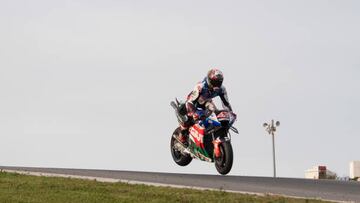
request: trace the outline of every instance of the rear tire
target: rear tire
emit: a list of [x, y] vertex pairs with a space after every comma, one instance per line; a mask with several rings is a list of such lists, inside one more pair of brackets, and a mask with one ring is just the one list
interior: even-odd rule
[[233, 161], [233, 152], [231, 143], [228, 140], [227, 142], [223, 142], [219, 145], [221, 153], [221, 155], [219, 158], [215, 158], [215, 166], [217, 170], [220, 174], [225, 175], [229, 173], [232, 167]]
[[170, 146], [170, 150], [174, 161], [175, 161], [175, 163], [181, 166], [185, 166], [189, 164], [192, 160], [192, 158], [189, 154], [185, 155], [180, 152], [181, 151], [176, 150], [174, 146], [178, 141], [174, 138], [174, 134], [176, 136], [178, 136], [180, 132], [180, 128], [178, 128], [174, 131], [173, 135], [173, 136], [171, 136]]

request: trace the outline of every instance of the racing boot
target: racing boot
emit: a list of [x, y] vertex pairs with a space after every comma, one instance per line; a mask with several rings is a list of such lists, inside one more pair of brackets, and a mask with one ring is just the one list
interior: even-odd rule
[[181, 131], [178, 137], [178, 138], [183, 145], [188, 146], [188, 139], [189, 133], [188, 129], [185, 129], [181, 130]]

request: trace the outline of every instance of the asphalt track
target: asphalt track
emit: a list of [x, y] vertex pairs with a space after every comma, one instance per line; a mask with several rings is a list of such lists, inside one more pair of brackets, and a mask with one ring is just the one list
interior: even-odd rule
[[217, 189], [235, 192], [263, 194], [272, 194], [296, 197], [309, 198], [346, 202], [360, 202], [360, 182], [352, 181], [318, 180], [287, 178], [254, 177], [238, 176], [205, 175], [189, 174], [166, 173], [150, 172], [121, 171], [111, 170], [75, 169], [53, 168], [14, 167], [0, 166], [1, 170], [21, 171], [54, 174], [59, 174], [75, 176], [101, 178], [138, 183], [150, 183], [153, 185], [165, 185], [183, 187], [181, 186], [189, 187], [211, 189]]

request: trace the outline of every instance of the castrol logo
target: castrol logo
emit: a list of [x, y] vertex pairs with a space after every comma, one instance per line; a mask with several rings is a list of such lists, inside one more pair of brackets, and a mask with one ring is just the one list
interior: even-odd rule
[[191, 129], [190, 127], [190, 132], [193, 137], [196, 138], [197, 141], [201, 141], [201, 137], [198, 131], [192, 127]]

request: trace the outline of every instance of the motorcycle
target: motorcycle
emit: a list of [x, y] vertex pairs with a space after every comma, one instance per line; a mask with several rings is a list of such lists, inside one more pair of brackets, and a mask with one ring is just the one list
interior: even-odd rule
[[[201, 109], [197, 109], [196, 112], [199, 115], [200, 119], [194, 123], [189, 129], [188, 142], [184, 143], [179, 140], [179, 135], [181, 132], [181, 128], [179, 127], [175, 129], [171, 137], [170, 148], [173, 159], [175, 163], [181, 166], [186, 166], [194, 159], [198, 159], [202, 161], [210, 162], [214, 162], [217, 170], [220, 174], [225, 175], [230, 172], [233, 162], [233, 152], [231, 142], [231, 135], [229, 130], [231, 130], [238, 135], [238, 130], [233, 125], [236, 119], [236, 115], [233, 113], [226, 110], [221, 110], [217, 112], [212, 112], [208, 110]], [[176, 99], [170, 103], [174, 109], [179, 122], [185, 121], [186, 116], [180, 114], [181, 108], [185, 108], [184, 103], [180, 102]]]

